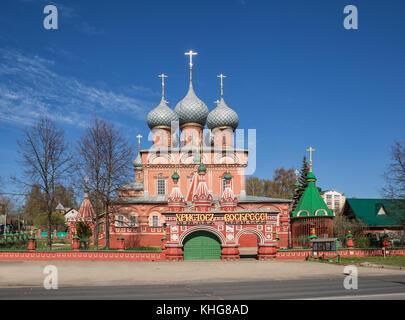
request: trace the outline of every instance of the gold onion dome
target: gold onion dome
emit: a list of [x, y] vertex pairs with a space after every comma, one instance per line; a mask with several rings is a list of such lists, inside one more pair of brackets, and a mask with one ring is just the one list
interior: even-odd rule
[[207, 120], [207, 127], [210, 129], [221, 127], [231, 127], [234, 131], [238, 127], [239, 121], [238, 115], [234, 110], [227, 106], [222, 96], [221, 99], [216, 108], [211, 111], [208, 115]]
[[147, 117], [147, 122], [150, 129], [152, 129], [156, 127], [165, 127], [170, 128], [171, 126], [172, 121], [176, 121], [180, 120], [176, 112], [170, 108], [168, 106], [163, 96], [162, 99], [160, 103], [157, 107], [150, 111]]

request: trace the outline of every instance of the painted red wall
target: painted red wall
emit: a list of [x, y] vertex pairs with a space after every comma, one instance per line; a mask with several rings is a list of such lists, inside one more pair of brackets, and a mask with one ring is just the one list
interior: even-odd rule
[[258, 238], [255, 234], [245, 233], [239, 239], [239, 247], [257, 247], [258, 245]]

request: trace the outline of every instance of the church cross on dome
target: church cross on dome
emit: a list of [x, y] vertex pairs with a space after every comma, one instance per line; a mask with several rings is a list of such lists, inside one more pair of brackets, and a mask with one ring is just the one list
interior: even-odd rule
[[143, 136], [139, 134], [135, 137], [138, 139], [138, 150], [140, 151], [141, 138], [143, 137]]
[[221, 82], [221, 99], [223, 96], [223, 79], [227, 77], [228, 76], [226, 76], [221, 73], [222, 74], [216, 76], [221, 79], [220, 84]]
[[317, 151], [311, 147], [308, 149], [306, 150], [310, 152], [310, 172], [312, 172], [312, 152]]
[[192, 83], [192, 70], [193, 64], [192, 62], [193, 56], [198, 54], [197, 52], [193, 52], [191, 49], [190, 51], [185, 53], [185, 55], [188, 55], [190, 60], [189, 64], [190, 70], [190, 83]]
[[168, 76], [163, 73], [157, 76], [161, 78], [162, 78], [162, 98], [164, 98], [165, 81], [164, 79], [168, 77]]

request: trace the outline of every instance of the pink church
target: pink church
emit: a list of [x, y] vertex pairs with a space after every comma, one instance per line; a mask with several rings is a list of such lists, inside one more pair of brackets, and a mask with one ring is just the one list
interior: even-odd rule
[[[248, 149], [234, 149], [234, 132], [240, 122], [237, 113], [226, 104], [223, 94], [223, 75], [219, 76], [221, 80], [221, 96], [216, 108], [210, 111], [207, 106], [194, 92], [192, 77], [192, 58], [195, 53], [191, 52], [185, 53], [190, 56], [190, 79], [188, 93], [177, 105], [174, 110], [168, 106], [164, 96], [164, 81], [165, 75], [161, 75], [162, 81], [162, 98], [158, 106], [149, 112], [147, 119], [148, 126], [153, 134], [153, 144], [150, 149], [139, 150], [138, 155], [134, 161], [134, 181], [119, 190], [119, 197], [114, 205], [115, 221], [110, 230], [112, 246], [117, 246], [116, 240], [121, 234], [125, 239], [125, 247], [149, 246], [159, 246], [163, 244], [167, 259], [172, 260], [195, 259], [239, 259], [240, 247], [257, 247], [258, 259], [274, 259], [277, 245], [283, 247], [288, 246], [290, 200], [250, 196], [246, 195], [245, 174], [248, 158]], [[206, 125], [208, 129], [209, 134], [202, 133]]]

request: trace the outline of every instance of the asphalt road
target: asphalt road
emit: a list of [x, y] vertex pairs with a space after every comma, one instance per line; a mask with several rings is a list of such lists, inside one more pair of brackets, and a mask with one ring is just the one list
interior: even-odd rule
[[210, 283], [203, 284], [199, 283], [156, 285], [105, 286], [67, 287], [61, 287], [56, 290], [46, 290], [41, 287], [15, 288], [0, 288], [0, 299], [92, 299], [101, 300], [105, 299], [166, 300], [216, 300], [275, 299], [398, 299], [405, 300], [405, 275], [391, 275], [387, 276], [359, 277], [357, 290], [346, 290], [343, 286], [344, 275], [332, 278], [295, 280], [232, 282]]

